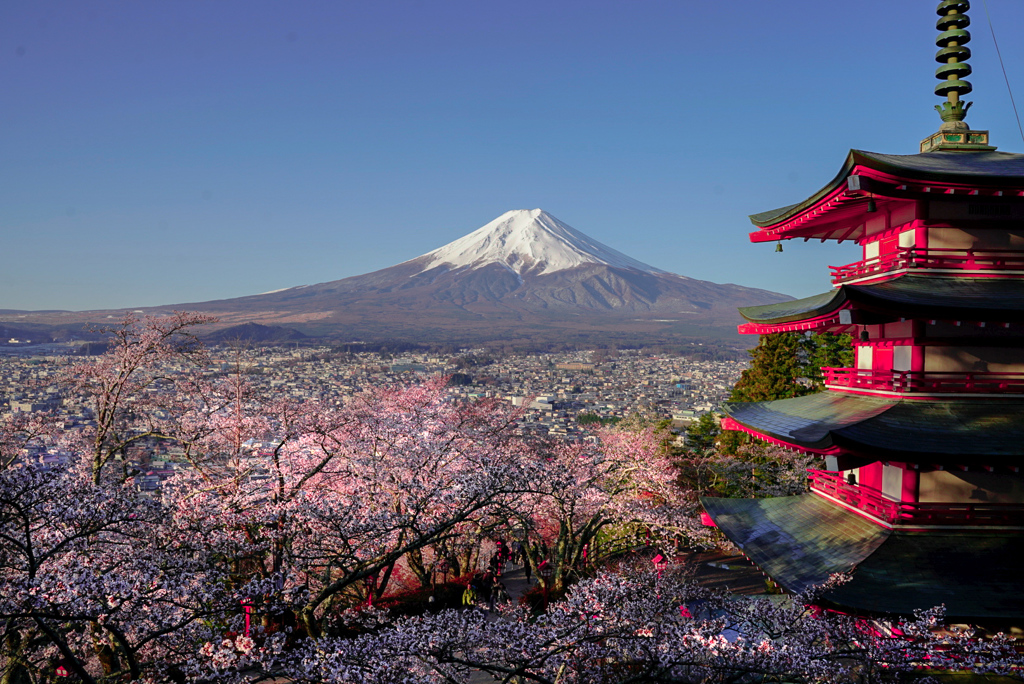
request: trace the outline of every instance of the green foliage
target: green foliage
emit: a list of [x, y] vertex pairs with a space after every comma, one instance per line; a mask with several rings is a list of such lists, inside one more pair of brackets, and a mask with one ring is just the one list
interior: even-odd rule
[[617, 417], [602, 417], [594, 413], [582, 413], [576, 416], [577, 424], [584, 425], [590, 425], [613, 426], [620, 422], [621, 418]]
[[[796, 494], [804, 491], [806, 484], [806, 469], [820, 464], [818, 457], [804, 455], [762, 442], [755, 440], [742, 445], [732, 454], [726, 454], [719, 448], [702, 453], [689, 453], [676, 462], [679, 474], [678, 484], [683, 489], [692, 491], [701, 496], [716, 496], [734, 498], [758, 498]], [[734, 434], [727, 431], [722, 434]]]
[[719, 452], [725, 455], [735, 455], [741, 450], [751, 444], [753, 439], [750, 434], [736, 430], [723, 430], [719, 436], [716, 444]]
[[805, 338], [805, 348], [807, 352], [807, 359], [805, 376], [809, 379], [813, 387], [819, 390], [823, 388], [824, 382], [821, 371], [821, 367], [850, 367], [854, 366], [855, 358], [851, 336], [847, 334], [838, 335], [831, 333], [822, 333]]
[[733, 388], [730, 400], [747, 402], [775, 400], [800, 396], [810, 393], [810, 389], [799, 382], [805, 372], [803, 335], [791, 332], [762, 335], [758, 345], [749, 352], [752, 358], [751, 367], [743, 372], [740, 379]]
[[477, 368], [492, 364], [494, 360], [490, 357], [485, 355], [479, 355], [470, 353], [464, 355], [452, 358], [449, 363], [457, 369], [462, 370]]
[[743, 372], [730, 397], [730, 401], [767, 401], [802, 396], [820, 390], [823, 386], [821, 366], [848, 367], [853, 365], [853, 350], [850, 336], [827, 333], [808, 335], [792, 332], [762, 335], [757, 347], [749, 352], [752, 358], [751, 367]]
[[449, 380], [449, 384], [452, 386], [468, 386], [473, 384], [473, 377], [467, 373], [457, 372], [450, 375]]
[[706, 413], [700, 416], [699, 420], [686, 427], [686, 451], [701, 453], [714, 447], [717, 439], [722, 431], [717, 421], [714, 413]]

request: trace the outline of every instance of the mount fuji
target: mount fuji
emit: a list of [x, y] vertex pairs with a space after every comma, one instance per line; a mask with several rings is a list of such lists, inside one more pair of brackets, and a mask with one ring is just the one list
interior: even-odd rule
[[633, 259], [590, 238], [541, 209], [510, 211], [464, 237], [413, 260], [424, 263], [424, 271], [437, 267], [445, 267], [449, 269], [485, 267], [492, 263], [502, 265], [517, 274], [542, 275], [592, 264], [622, 269], [630, 269], [653, 274], [667, 274], [665, 272]]
[[150, 308], [145, 311], [194, 310], [217, 315], [222, 327], [253, 323], [294, 328], [309, 336], [341, 336], [351, 339], [400, 339], [423, 341], [493, 342], [499, 340], [667, 339], [682, 336], [736, 336], [735, 325], [741, 321], [736, 308], [793, 299], [787, 295], [731, 284], [720, 284], [688, 278], [647, 265], [593, 239], [540, 209], [509, 211], [468, 235], [413, 259], [371, 273], [313, 285], [306, 285], [240, 298]]
[[521, 337], [541, 333], [548, 337], [574, 331], [588, 336], [602, 332], [643, 333], [674, 330], [707, 333], [692, 328], [719, 328], [731, 336], [740, 320], [736, 307], [789, 300], [787, 295], [730, 284], [720, 284], [688, 278], [647, 265], [597, 241], [542, 210], [511, 210], [462, 238], [413, 259], [368, 274], [235, 299], [178, 305], [172, 308], [206, 311], [233, 325], [245, 322], [290, 326], [312, 335], [335, 334], [364, 338], [451, 339], [456, 332], [470, 339]]

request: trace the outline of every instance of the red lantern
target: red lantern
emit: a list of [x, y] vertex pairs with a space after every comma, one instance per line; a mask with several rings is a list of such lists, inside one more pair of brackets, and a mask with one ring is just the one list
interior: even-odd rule
[[668, 563], [667, 559], [661, 554], [659, 552], [652, 560], [658, 579], [660, 580], [664, 571], [667, 567]]

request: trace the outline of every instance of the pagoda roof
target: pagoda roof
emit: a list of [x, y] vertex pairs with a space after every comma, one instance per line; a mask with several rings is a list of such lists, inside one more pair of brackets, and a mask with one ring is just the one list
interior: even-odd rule
[[850, 572], [880, 546], [891, 533], [889, 529], [875, 524], [813, 494], [807, 493], [802, 495], [761, 499], [739, 499], [702, 497], [701, 502], [718, 527], [755, 563], [788, 591], [799, 593], [824, 582], [833, 574]]
[[874, 397], [829, 391], [800, 397], [766, 402], [736, 402], [723, 404], [723, 411], [740, 429], [802, 451], [823, 454], [847, 453], [876, 459], [885, 458], [907, 462], [959, 465], [1019, 465], [1024, 457], [1024, 398], [976, 399], [899, 399]]
[[739, 308], [740, 313], [747, 321], [765, 324], [778, 324], [803, 320], [836, 311], [846, 302], [846, 294], [845, 287], [839, 287], [828, 292], [800, 299], [757, 306]]
[[826, 328], [839, 324], [838, 312], [846, 307], [896, 320], [903, 318], [1004, 322], [1024, 321], [1024, 282], [1013, 279], [946, 277], [918, 275], [903, 275], [893, 279], [867, 284], [845, 284], [829, 292], [802, 299], [739, 309], [740, 314], [753, 325], [740, 325], [740, 333], [780, 332], [784, 330]]
[[949, 198], [949, 195], [983, 195], [987, 201], [1019, 200], [1024, 184], [1024, 154], [989, 151], [940, 151], [909, 155], [891, 155], [851, 149], [838, 174], [825, 186], [802, 202], [751, 215], [750, 221], [760, 229], [750, 234], [751, 240], [757, 242], [798, 237], [845, 240], [859, 237], [849, 223], [865, 215], [868, 196], [901, 200]]
[[829, 602], [858, 611], [909, 615], [915, 610], [945, 604], [949, 618], [1007, 619], [1024, 617], [1024, 573], [1005, 559], [1017, 557], [1022, 539], [1019, 535], [972, 530], [964, 532], [899, 533], [873, 524], [811, 493], [796, 496], [761, 499], [701, 498], [701, 502], [721, 531], [767, 574], [789, 591], [799, 592], [826, 581], [833, 572], [852, 572], [852, 579], [823, 596]]

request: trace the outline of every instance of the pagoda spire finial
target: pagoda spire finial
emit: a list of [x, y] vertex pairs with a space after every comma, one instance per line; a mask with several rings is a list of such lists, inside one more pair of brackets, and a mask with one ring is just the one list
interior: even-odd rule
[[965, 46], [971, 39], [971, 35], [965, 28], [971, 24], [966, 12], [970, 7], [968, 0], [941, 0], [936, 11], [940, 17], [935, 26], [940, 31], [935, 44], [940, 48], [934, 57], [941, 65], [936, 69], [935, 77], [943, 81], [935, 87], [935, 94], [948, 99], [941, 105], [935, 105], [944, 123], [943, 130], [967, 130], [967, 125], [963, 122], [967, 111], [973, 103], [960, 101], [960, 95], [970, 93], [972, 89], [971, 83], [962, 78], [971, 74], [972, 69], [966, 62], [971, 56], [970, 49]]
[[947, 99], [942, 104], [935, 106], [943, 121], [939, 132], [921, 142], [921, 152], [942, 151], [988, 151], [996, 149], [988, 145], [988, 131], [972, 131], [964, 119], [973, 102], [965, 102], [959, 97], [972, 91], [972, 84], [962, 78], [971, 74], [972, 68], [965, 62], [971, 57], [971, 50], [966, 45], [972, 37], [966, 28], [971, 23], [966, 13], [970, 8], [969, 0], [940, 0], [936, 10], [939, 18], [936, 24], [939, 34], [935, 40], [939, 49], [934, 57], [940, 64], [934, 75], [941, 81], [935, 88], [935, 94]]

